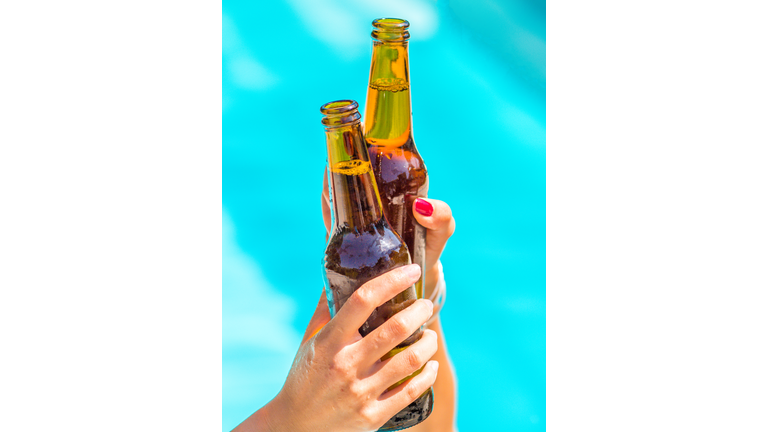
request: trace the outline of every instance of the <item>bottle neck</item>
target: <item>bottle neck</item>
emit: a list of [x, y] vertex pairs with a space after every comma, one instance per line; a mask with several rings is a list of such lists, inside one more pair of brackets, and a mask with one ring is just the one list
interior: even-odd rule
[[365, 111], [365, 138], [369, 145], [385, 147], [401, 147], [407, 143], [412, 143], [411, 97], [409, 76], [408, 41], [386, 42], [374, 40], [370, 74]]
[[332, 205], [332, 217], [334, 230], [347, 229], [354, 231], [364, 231], [383, 218], [383, 213], [381, 199], [377, 188], [361, 126], [358, 120], [351, 124], [335, 127], [326, 127], [326, 136], [328, 155], [328, 170], [330, 193]]

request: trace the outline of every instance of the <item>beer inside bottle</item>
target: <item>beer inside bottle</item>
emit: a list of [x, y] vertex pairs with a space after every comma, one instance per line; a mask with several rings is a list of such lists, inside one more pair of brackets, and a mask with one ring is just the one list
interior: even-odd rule
[[[350, 100], [329, 102], [321, 107], [327, 140], [329, 193], [331, 200], [332, 230], [329, 237], [323, 260], [323, 272], [330, 313], [332, 317], [341, 309], [351, 295], [366, 282], [391, 270], [412, 263], [407, 247], [400, 237], [390, 226], [385, 216], [373, 173], [361, 127], [357, 103]], [[423, 421], [431, 414], [434, 396], [432, 387], [381, 427], [379, 431], [396, 431], [413, 426]], [[412, 304], [417, 298], [415, 287], [411, 286], [377, 308], [358, 331], [364, 337], [397, 313]], [[423, 332], [419, 329], [382, 358], [384, 360], [393, 356], [418, 340]], [[393, 385], [390, 390], [418, 373], [421, 369], [410, 376]]]
[[365, 135], [372, 167], [381, 196], [385, 215], [390, 224], [406, 243], [414, 263], [418, 263], [422, 269], [422, 277], [416, 284], [417, 297], [425, 297], [423, 290], [424, 282], [426, 229], [416, 222], [412, 213], [412, 207], [416, 197], [426, 197], [428, 190], [428, 177], [426, 167], [414, 144], [412, 129], [411, 100], [408, 55], [409, 24], [407, 20], [392, 18], [381, 18], [373, 21], [373, 49], [365, 112]]

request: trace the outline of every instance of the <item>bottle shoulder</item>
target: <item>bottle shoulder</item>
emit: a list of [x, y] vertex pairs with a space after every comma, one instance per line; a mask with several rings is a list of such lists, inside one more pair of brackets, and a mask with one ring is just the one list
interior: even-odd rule
[[410, 257], [407, 247], [400, 237], [389, 226], [383, 217], [380, 221], [361, 230], [356, 230], [348, 226], [337, 227], [332, 233], [325, 251], [324, 264], [327, 269], [333, 269], [340, 272], [352, 269], [369, 269], [381, 272], [410, 263]]
[[368, 146], [369, 156], [380, 190], [394, 187], [411, 191], [423, 196], [427, 191], [423, 190], [428, 183], [428, 172], [425, 163], [414, 146], [410, 149], [404, 146], [397, 147]]

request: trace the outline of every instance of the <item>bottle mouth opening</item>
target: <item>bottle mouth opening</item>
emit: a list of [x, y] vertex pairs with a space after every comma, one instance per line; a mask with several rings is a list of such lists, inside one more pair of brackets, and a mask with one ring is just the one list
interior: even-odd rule
[[325, 115], [330, 115], [341, 114], [358, 109], [358, 103], [353, 100], [339, 100], [335, 101], [329, 102], [321, 106], [320, 111]]
[[370, 35], [375, 39], [384, 42], [399, 42], [408, 40], [410, 36], [408, 29], [410, 25], [407, 20], [398, 18], [379, 18], [372, 22], [374, 29]]
[[321, 122], [327, 127], [336, 127], [350, 124], [360, 120], [361, 116], [358, 111], [358, 103], [353, 100], [340, 100], [329, 102], [321, 106], [320, 110], [324, 117]]
[[397, 30], [401, 31], [407, 29], [410, 25], [408, 21], [404, 19], [396, 18], [380, 18], [374, 20], [372, 24], [375, 28], [385, 30]]

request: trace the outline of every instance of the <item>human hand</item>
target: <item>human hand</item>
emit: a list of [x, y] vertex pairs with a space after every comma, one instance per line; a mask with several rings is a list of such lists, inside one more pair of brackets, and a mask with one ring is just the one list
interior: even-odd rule
[[417, 198], [413, 204], [412, 212], [417, 222], [427, 229], [426, 240], [424, 294], [424, 298], [431, 298], [439, 278], [439, 271], [438, 261], [448, 240], [453, 234], [455, 230], [455, 222], [450, 208], [445, 202], [427, 198]]
[[[408, 265], [393, 270], [366, 283], [353, 294], [332, 320], [329, 315], [325, 295], [321, 297], [283, 388], [274, 399], [235, 429], [235, 431], [303, 432], [316, 431], [351, 432], [375, 430], [432, 386], [436, 378], [438, 365], [436, 361], [427, 362], [437, 351], [437, 334], [431, 330], [424, 330], [420, 340], [389, 359], [381, 361], [381, 357], [417, 330], [432, 315], [432, 304], [429, 300], [419, 299], [363, 338], [357, 330], [377, 307], [412, 285], [421, 274], [418, 265]], [[423, 371], [407, 381], [388, 391], [389, 387], [423, 367]]]

